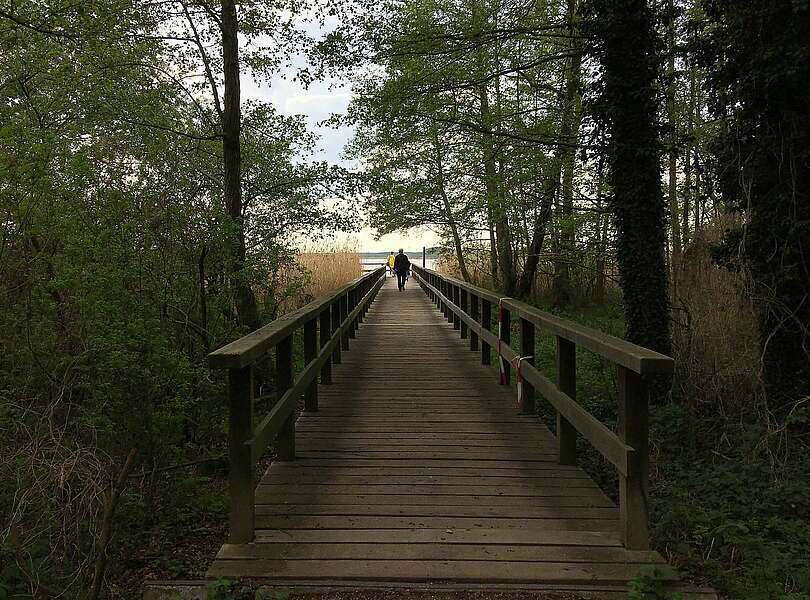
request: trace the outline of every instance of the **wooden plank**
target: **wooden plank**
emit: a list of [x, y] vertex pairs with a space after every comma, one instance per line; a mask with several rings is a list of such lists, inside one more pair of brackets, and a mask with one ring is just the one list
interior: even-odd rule
[[501, 487], [508, 486], [524, 486], [528, 489], [533, 489], [537, 487], [586, 487], [591, 488], [594, 484], [588, 477], [577, 476], [565, 478], [558, 474], [554, 474], [544, 478], [504, 477], [491, 478], [483, 477], [444, 477], [439, 475], [433, 476], [361, 475], [336, 475], [328, 472], [303, 477], [300, 473], [276, 474], [261, 483], [263, 484], [352, 485], [420, 485], [489, 486]]
[[256, 489], [256, 498], [268, 493], [309, 494], [313, 493], [353, 495], [362, 494], [393, 494], [397, 495], [420, 494], [463, 496], [471, 495], [484, 496], [517, 496], [525, 498], [571, 496], [588, 496], [598, 493], [598, 488], [593, 484], [589, 487], [542, 487], [529, 485], [496, 486], [474, 485], [476, 486], [444, 484], [443, 485], [429, 484], [418, 485], [404, 484], [399, 485], [393, 484], [356, 485], [348, 484], [311, 485], [299, 484], [275, 484], [270, 479], [269, 483], [261, 482]]
[[384, 470], [384, 472], [397, 472], [394, 470], [406, 470], [410, 472], [433, 472], [438, 470], [449, 473], [503, 473], [507, 472], [526, 473], [541, 472], [547, 469], [559, 470], [566, 469], [571, 470], [577, 468], [572, 466], [552, 464], [544, 461], [529, 461], [516, 464], [512, 461], [488, 461], [485, 465], [469, 460], [435, 460], [431, 461], [367, 458], [310, 458], [299, 456], [294, 464], [276, 463], [271, 466], [268, 472], [273, 472], [277, 469], [319, 468], [344, 469], [360, 472], [364, 469]]
[[349, 528], [372, 529], [408, 529], [416, 527], [434, 528], [443, 527], [447, 529], [476, 527], [482, 529], [528, 529], [536, 528], [545, 531], [597, 531], [618, 533], [618, 520], [573, 518], [574, 519], [550, 518], [514, 518], [426, 516], [416, 517], [366, 516], [294, 515], [262, 515], [256, 514], [255, 519], [255, 529], [340, 529]]
[[[332, 384], [318, 390], [318, 412], [303, 412], [296, 424], [297, 449], [295, 462], [273, 462], [255, 489], [256, 541], [250, 544], [224, 545], [208, 576], [261, 577], [286, 584], [317, 586], [327, 582], [341, 586], [444, 583], [465, 589], [477, 586], [552, 586], [556, 589], [622, 589], [642, 565], [664, 564], [657, 552], [628, 550], [621, 546], [619, 509], [579, 467], [559, 464], [555, 437], [535, 416], [516, 413], [514, 387], [499, 386], [496, 372], [478, 366], [479, 354], [470, 354], [467, 343], [453, 335], [453, 310], [465, 295], [459, 290], [457, 303], [447, 302], [449, 323], [445, 323], [422, 291], [409, 288], [403, 293], [383, 286], [379, 300], [366, 311], [348, 312], [347, 325], [364, 318], [352, 347], [332, 369]], [[492, 342], [495, 336], [466, 314], [456, 321], [481, 342]], [[391, 378], [391, 364], [406, 365], [408, 378]], [[526, 327], [522, 351], [528, 348], [530, 327]], [[350, 330], [339, 329], [333, 338], [342, 340]], [[517, 354], [510, 349], [503, 349], [507, 359]]]
[[[432, 495], [392, 494], [355, 494], [323, 493], [323, 488], [306, 493], [289, 493], [284, 489], [262, 488], [261, 494], [257, 495], [256, 506], [269, 505], [326, 504], [342, 504], [355, 506], [385, 504], [407, 506], [411, 505], [452, 506], [471, 506], [526, 507], [526, 500], [524, 496]], [[531, 506], [539, 508], [572, 507], [616, 507], [605, 495], [595, 494], [579, 496], [532, 497]]]
[[[275, 579], [298, 578], [303, 577], [316, 580], [325, 578], [379, 580], [384, 581], [390, 579], [419, 582], [435, 579], [455, 581], [532, 582], [539, 581], [554, 582], [625, 583], [641, 573], [641, 565], [609, 563], [468, 561], [344, 560], [233, 560], [217, 560], [208, 572], [209, 576], [229, 576], [238, 575], [252, 577], [270, 576]], [[676, 579], [673, 574], [668, 579]]]
[[257, 532], [256, 543], [371, 543], [382, 544], [394, 542], [405, 544], [430, 544], [437, 543], [460, 544], [537, 545], [539, 544], [575, 546], [608, 547], [620, 548], [621, 544], [615, 534], [592, 531], [568, 531], [528, 529], [440, 528], [436, 529], [424, 528], [404, 529], [312, 529], [296, 531], [294, 537], [282, 530], [265, 530]]
[[397, 459], [427, 461], [453, 459], [476, 461], [482, 463], [509, 461], [514, 463], [525, 462], [531, 462], [544, 459], [548, 462], [557, 463], [557, 458], [556, 452], [545, 455], [538, 454], [530, 458], [524, 458], [515, 453], [486, 451], [482, 452], [474, 451], [426, 451], [416, 450], [407, 452], [399, 451], [353, 451], [349, 450], [332, 452], [311, 450], [302, 447], [296, 455], [311, 458], [329, 457], [342, 459], [347, 458]]
[[441, 517], [445, 518], [474, 517], [480, 519], [502, 518], [515, 519], [527, 519], [529, 523], [534, 519], [597, 519], [610, 520], [616, 527], [619, 517], [618, 510], [614, 507], [556, 507], [516, 506], [510, 507], [494, 506], [417, 505], [359, 504], [355, 505], [327, 504], [293, 504], [275, 505], [265, 504], [256, 506], [256, 515], [308, 515], [398, 517]]
[[271, 465], [267, 472], [268, 477], [280, 475], [297, 474], [304, 476], [310, 474], [339, 476], [344, 475], [364, 476], [368, 475], [383, 476], [400, 476], [413, 475], [418, 476], [469, 477], [520, 477], [525, 479], [555, 477], [568, 477], [589, 478], [584, 472], [574, 467], [544, 463], [536, 463], [529, 467], [520, 467], [513, 465], [503, 468], [490, 468], [482, 466], [450, 467], [433, 467], [423, 464], [416, 466], [399, 466], [396, 461], [388, 461], [385, 466], [375, 465], [368, 465], [358, 461], [341, 461], [331, 464], [300, 465], [301, 460], [294, 463], [277, 462]]
[[523, 545], [509, 546], [490, 544], [410, 544], [394, 543], [380, 544], [358, 543], [320, 543], [306, 544], [284, 543], [258, 543], [247, 545], [224, 545], [217, 555], [218, 559], [258, 559], [377, 560], [462, 560], [556, 562], [642, 564], [662, 564], [662, 559], [656, 552], [632, 551], [607, 547], [544, 545]]

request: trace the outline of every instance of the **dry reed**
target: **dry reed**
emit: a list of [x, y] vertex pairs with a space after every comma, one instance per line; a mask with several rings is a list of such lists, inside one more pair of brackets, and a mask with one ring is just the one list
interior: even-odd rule
[[761, 393], [760, 366], [760, 345], [758, 324], [749, 277], [743, 273], [734, 273], [713, 263], [709, 248], [720, 239], [725, 223], [718, 222], [703, 230], [691, 243], [684, 253], [677, 280], [677, 297], [673, 304], [673, 352], [678, 372], [676, 384], [682, 386], [681, 395], [698, 413], [702, 407], [713, 413], [735, 418], [741, 417], [748, 413]]
[[289, 312], [298, 308], [317, 298], [327, 295], [341, 286], [362, 275], [362, 267], [360, 253], [352, 246], [336, 246], [321, 248], [306, 248], [296, 256], [296, 270], [299, 274], [303, 271], [303, 281], [300, 293], [284, 301], [281, 313]]

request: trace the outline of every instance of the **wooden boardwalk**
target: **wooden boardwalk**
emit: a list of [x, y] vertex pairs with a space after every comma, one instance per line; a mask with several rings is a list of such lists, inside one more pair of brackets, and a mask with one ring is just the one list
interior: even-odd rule
[[393, 280], [386, 281], [340, 364], [333, 366], [333, 384], [319, 388], [319, 411], [302, 413], [296, 424], [296, 461], [275, 461], [256, 488], [255, 542], [224, 545], [209, 570], [208, 576], [253, 577], [284, 585], [339, 586], [437, 584], [565, 590], [622, 590], [644, 565], [664, 563], [656, 552], [626, 550], [619, 539], [617, 507], [579, 467], [558, 465], [555, 438], [536, 417], [516, 413], [514, 388], [499, 386], [492, 370], [480, 365], [480, 354], [471, 351], [412, 279], [406, 292], [399, 292]]

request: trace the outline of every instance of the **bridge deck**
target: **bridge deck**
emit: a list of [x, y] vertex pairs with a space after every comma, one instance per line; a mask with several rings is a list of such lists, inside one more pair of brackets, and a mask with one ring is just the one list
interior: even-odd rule
[[664, 562], [656, 552], [625, 551], [617, 533], [618, 514], [615, 505], [580, 468], [557, 465], [554, 435], [535, 417], [517, 415], [513, 390], [499, 386], [492, 372], [479, 364], [479, 353], [471, 352], [414, 282], [401, 294], [390, 279], [380, 292], [342, 364], [334, 366], [334, 385], [319, 387], [320, 411], [302, 414], [297, 423], [297, 461], [273, 463], [256, 490], [256, 543], [223, 546], [209, 570], [209, 576], [258, 577], [284, 584], [308, 585], [417, 584], [509, 585], [547, 589], [620, 590], [644, 565]]

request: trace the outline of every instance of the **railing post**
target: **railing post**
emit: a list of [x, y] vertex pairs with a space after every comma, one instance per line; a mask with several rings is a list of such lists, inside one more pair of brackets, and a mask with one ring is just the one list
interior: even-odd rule
[[443, 294], [446, 299], [446, 302], [444, 302], [443, 310], [445, 318], [449, 321], [453, 320], [451, 317], [452, 313], [448, 304], [451, 300], [451, 293], [449, 283], [442, 279], [442, 290]]
[[[345, 320], [346, 321], [348, 314], [348, 294], [343, 294], [339, 300], [340, 320], [341, 326]], [[349, 350], [349, 332], [350, 326], [343, 334], [341, 337], [341, 346], [343, 350]]]
[[[331, 336], [331, 308], [328, 306], [321, 311], [319, 318], [320, 340], [320, 349], [324, 348], [329, 343]], [[332, 379], [331, 374], [332, 356], [327, 357], [321, 370], [321, 384], [332, 384]]]
[[[369, 288], [368, 285], [370, 280], [366, 280], [359, 286], [355, 290], [355, 307], [361, 304]], [[363, 319], [365, 307], [365, 304], [360, 310], [356, 319], [355, 320], [355, 331], [359, 331], [360, 325]]]
[[[292, 333], [279, 342], [276, 347], [276, 383], [278, 400], [279, 402], [285, 393], [291, 386], [293, 377], [292, 368]], [[280, 430], [276, 440], [276, 452], [279, 460], [290, 461], [295, 459], [295, 411], [287, 419]]]
[[[491, 302], [488, 299], [481, 297], [481, 320], [482, 328], [488, 331], [492, 330]], [[486, 342], [483, 337], [481, 340], [481, 363], [484, 365], [491, 365], [491, 348], [488, 342]]]
[[[479, 322], [480, 316], [480, 301], [477, 295], [471, 292], [470, 297], [470, 316], [475, 322]], [[470, 337], [470, 344], [469, 346], [471, 351], [479, 351], [479, 337], [477, 332], [471, 329], [469, 333]]]
[[[455, 306], [458, 307], [460, 304], [460, 290], [458, 286], [452, 284], [452, 299]], [[460, 330], [460, 318], [458, 314], [452, 311], [453, 330]]]
[[[556, 356], [557, 386], [559, 390], [567, 395], [572, 399], [576, 401], [576, 344], [560, 336], [556, 336]], [[577, 432], [570, 422], [557, 411], [556, 420], [556, 428], [558, 447], [558, 459], [560, 465], [577, 465], [576, 440]]]
[[[520, 353], [521, 357], [526, 357], [520, 363], [535, 364], [534, 356], [535, 354], [535, 324], [522, 317], [520, 321], [521, 329], [521, 348]], [[535, 396], [533, 387], [528, 381], [523, 380], [521, 384], [522, 392], [522, 400], [521, 413], [528, 414], [535, 414]]]
[[[499, 338], [501, 341], [501, 346], [510, 346], [511, 340], [511, 312], [502, 305], [499, 308]], [[509, 385], [511, 374], [511, 367], [508, 361], [503, 358], [499, 354], [498, 359], [500, 361], [499, 368], [503, 371], [500, 380], [501, 385]]]
[[[340, 315], [341, 312], [339, 299], [335, 299], [331, 305], [331, 327], [332, 337], [336, 334], [339, 328], [341, 320]], [[332, 359], [333, 364], [341, 364], [341, 344], [339, 340], [334, 347]]]
[[245, 443], [253, 437], [253, 386], [252, 367], [248, 366], [240, 369], [229, 369], [228, 374], [229, 422], [228, 436], [229, 450], [229, 463], [230, 521], [229, 544], [246, 544], [252, 542], [254, 537], [254, 493], [253, 474], [254, 464], [251, 447]]
[[[317, 320], [313, 318], [305, 323], [303, 340], [304, 344], [304, 360], [307, 365], [317, 357]], [[309, 411], [318, 411], [318, 398], [317, 377], [309, 385], [305, 393], [304, 406], [304, 410]]]
[[[461, 288], [459, 293], [460, 295], [460, 307], [462, 311], [466, 314], [468, 314], [468, 293], [465, 289]], [[468, 335], [468, 327], [465, 321], [460, 321], [460, 333], [461, 339], [467, 339]]]
[[[356, 307], [357, 301], [356, 289], [348, 290], [347, 297], [347, 315]], [[354, 319], [348, 324], [348, 338], [355, 339], [356, 322]]]
[[619, 475], [620, 519], [620, 531], [625, 548], [636, 550], [643, 550], [649, 548], [648, 524], [648, 392], [646, 384], [640, 375], [618, 365], [619, 409], [617, 433], [621, 440], [634, 450], [628, 454], [628, 476]]

